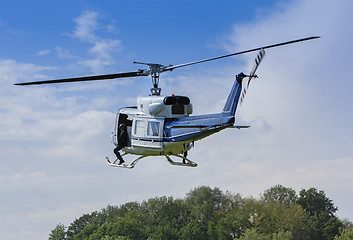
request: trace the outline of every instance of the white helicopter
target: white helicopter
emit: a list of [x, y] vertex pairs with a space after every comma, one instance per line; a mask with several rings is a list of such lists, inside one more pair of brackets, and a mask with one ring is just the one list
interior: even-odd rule
[[[110, 166], [123, 168], [134, 168], [138, 161], [149, 156], [165, 156], [170, 164], [179, 166], [196, 167], [196, 163], [187, 158], [188, 152], [194, 146], [194, 142], [227, 128], [247, 128], [250, 126], [244, 126], [234, 125], [235, 121], [235, 115], [238, 104], [242, 102], [250, 83], [253, 78], [257, 78], [256, 71], [265, 53], [264, 49], [320, 38], [319, 36], [314, 36], [266, 46], [198, 61], [177, 65], [172, 65], [166, 66], [159, 64], [149, 63], [133, 62], [136, 64], [141, 64], [146, 65], [150, 68], [131, 72], [61, 79], [19, 83], [14, 85], [33, 85], [72, 82], [90, 81], [145, 76], [151, 75], [153, 85], [150, 96], [137, 98], [137, 105], [133, 107], [127, 107], [119, 109], [116, 115], [116, 119], [114, 129], [112, 133], [112, 143], [117, 147], [113, 150], [116, 156], [116, 160], [112, 162], [106, 157], [107, 162]], [[179, 68], [201, 63], [247, 53], [259, 50], [253, 69], [248, 76], [243, 73], [237, 75], [234, 83], [224, 107], [221, 113], [191, 116], [193, 108], [189, 98], [185, 96], [161, 96], [161, 88], [158, 88], [160, 73], [173, 70]], [[139, 156], [129, 164], [125, 164], [123, 157], [128, 154], [137, 155]], [[181, 161], [175, 161], [170, 157], [177, 157]], [[243, 79], [248, 79], [247, 84], [243, 84]]]

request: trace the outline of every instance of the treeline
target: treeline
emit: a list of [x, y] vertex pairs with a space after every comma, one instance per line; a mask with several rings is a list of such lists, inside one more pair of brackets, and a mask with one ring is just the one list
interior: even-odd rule
[[151, 239], [188, 239], [199, 240], [216, 239], [267, 240], [274, 239], [279, 240], [304, 239], [317, 240], [333, 239], [338, 240], [353, 239], [353, 224], [347, 220], [341, 220], [335, 215], [337, 208], [324, 192], [313, 188], [300, 190], [299, 195], [292, 189], [278, 185], [264, 191], [260, 199], [256, 199], [251, 197], [243, 198], [238, 194], [222, 191], [218, 188], [212, 188], [204, 186], [193, 189], [182, 199], [176, 199], [172, 197], [155, 197], [141, 203], [131, 202], [118, 206], [108, 206], [100, 211], [96, 211], [90, 214], [85, 214], [73, 222], [67, 227], [62, 224], [58, 224], [49, 235], [49, 240], [70, 239], [114, 240]]

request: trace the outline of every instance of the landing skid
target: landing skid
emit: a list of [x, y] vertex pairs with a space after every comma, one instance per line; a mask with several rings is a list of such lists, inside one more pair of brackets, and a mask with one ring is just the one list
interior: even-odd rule
[[188, 159], [184, 156], [178, 155], [171, 155], [177, 157], [178, 157], [184, 160], [181, 162], [175, 162], [167, 155], [165, 155], [165, 156], [170, 164], [172, 165], [181, 166], [192, 167], [196, 167], [197, 165], [198, 164]]
[[[118, 159], [116, 159], [112, 164], [110, 161], [108, 157], [106, 157], [107, 162], [109, 166], [115, 167], [126, 168], [130, 169], [134, 168], [138, 161], [146, 157], [149, 157], [144, 155], [142, 156], [141, 156], [136, 159], [130, 164], [117, 164]], [[125, 155], [124, 153], [123, 157]]]
[[[171, 159], [170, 156], [166, 155], [165, 156], [170, 164], [172, 165], [181, 166], [192, 167], [196, 167], [197, 165], [196, 163], [188, 159], [184, 156], [178, 155], [171, 155], [183, 159], [183, 161], [181, 162], [176, 162]], [[130, 164], [117, 164], [116, 162], [120, 161], [117, 159], [113, 162], [112, 163], [108, 157], [106, 157], [106, 160], [109, 166], [123, 168], [131, 169], [134, 168], [138, 161], [146, 157], [149, 157], [146, 155], [142, 155], [136, 159]], [[126, 155], [125, 153], [123, 156]]]

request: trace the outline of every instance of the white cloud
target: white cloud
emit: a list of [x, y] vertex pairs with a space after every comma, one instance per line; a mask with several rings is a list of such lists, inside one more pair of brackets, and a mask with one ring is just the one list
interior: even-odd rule
[[48, 49], [43, 50], [40, 51], [35, 55], [40, 56], [44, 56], [50, 54], [51, 51]]
[[70, 222], [74, 221], [76, 217], [81, 215], [87, 212], [87, 210], [94, 211], [101, 208], [105, 206], [104, 203], [87, 204], [83, 202], [67, 204], [55, 209], [51, 208], [45, 208], [22, 212], [21, 213], [13, 212], [2, 214], [2, 218], [0, 219], [0, 223], [4, 228], [5, 226], [7, 231], [1, 231], [0, 234], [1, 239], [47, 239], [52, 229], [58, 224], [54, 219], [61, 219], [62, 223], [68, 224]]
[[[0, 78], [3, 86], [0, 90], [0, 99], [2, 103], [0, 107], [0, 158], [3, 164], [0, 170], [0, 189], [1, 195], [0, 204], [1, 224], [6, 231], [1, 231], [0, 239], [36, 239], [45, 238], [57, 222], [58, 217], [67, 224], [76, 217], [89, 209], [93, 210], [106, 205], [101, 203], [85, 203], [85, 199], [89, 198], [93, 188], [101, 188], [103, 178], [99, 174], [99, 168], [106, 169], [105, 156], [112, 153], [112, 146], [110, 142], [110, 134], [114, 120], [114, 114], [106, 111], [91, 110], [90, 108], [99, 104], [100, 98], [92, 99], [87, 98], [84, 104], [77, 107], [80, 94], [75, 91], [75, 97], [68, 95], [60, 95], [60, 88], [34, 86], [28, 87], [14, 86], [13, 83], [35, 80], [47, 77], [42, 73], [55, 68], [25, 63], [19, 63], [13, 60], [0, 60]], [[77, 169], [92, 169], [85, 171], [86, 175], [78, 174]], [[77, 202], [72, 201], [73, 195]], [[82, 189], [81, 184], [87, 186]], [[106, 102], [104, 96], [102, 101]], [[71, 175], [72, 171], [76, 172]]]
[[[0, 100], [2, 103], [0, 107], [0, 137], [3, 159], [11, 158], [11, 154], [26, 156], [25, 151], [36, 152], [37, 156], [43, 157], [52, 153], [59, 152], [69, 155], [68, 149], [72, 149], [75, 153], [84, 152], [78, 145], [84, 148], [88, 141], [95, 140], [96, 136], [103, 133], [109, 145], [109, 137], [114, 119], [114, 114], [104, 111], [91, 110], [92, 107], [106, 103], [107, 99], [104, 97], [99, 97], [92, 99], [88, 98], [84, 98], [84, 103], [78, 107], [81, 96], [77, 92], [75, 96], [67, 95], [60, 95], [60, 91], [55, 91], [55, 88], [34, 86], [30, 87], [14, 86], [13, 83], [18, 82], [30, 81], [39, 78], [34, 76], [42, 76], [41, 72], [45, 71], [52, 68], [29, 64], [18, 63], [12, 60], [0, 60], [0, 74], [4, 87], [0, 89]], [[46, 146], [48, 149], [32, 149], [36, 144]], [[16, 144], [6, 149], [6, 147], [12, 143]], [[21, 146], [21, 151], [16, 150], [17, 146]], [[66, 148], [66, 151], [60, 151]]]
[[0, 64], [1, 82], [5, 85], [0, 89], [4, 90], [4, 87], [8, 87], [5, 89], [8, 90], [11, 85], [9, 84], [14, 84], [14, 83], [27, 80], [28, 81], [30, 81], [39, 77], [41, 77], [45, 76], [43, 73], [44, 71], [56, 69], [54, 67], [46, 66], [39, 66], [34, 64], [26, 63], [17, 63], [16, 61], [9, 59], [0, 59]]
[[100, 58], [105, 59], [111, 60], [112, 58], [111, 54], [113, 50], [115, 52], [119, 50], [118, 48], [121, 42], [122, 41], [116, 40], [112, 40], [108, 39], [106, 40], [100, 40], [95, 42], [93, 47], [90, 50], [90, 52]]
[[55, 50], [59, 58], [73, 59], [78, 57], [72, 55], [69, 50], [61, 47], [56, 47]]
[[76, 28], [74, 32], [73, 36], [83, 41], [88, 42], [92, 42], [94, 43], [97, 39], [98, 38], [95, 33], [99, 26], [97, 20], [98, 16], [97, 12], [88, 11], [83, 13], [80, 17], [76, 18], [75, 21], [77, 24]]
[[106, 29], [108, 32], [112, 32], [114, 29], [111, 23], [106, 26], [102, 26], [98, 21], [99, 16], [97, 12], [86, 11], [78, 18], [74, 20], [77, 24], [76, 28], [72, 36], [84, 42], [87, 42], [93, 45], [88, 51], [94, 58], [79, 61], [84, 65], [90, 68], [95, 73], [99, 73], [104, 72], [104, 68], [111, 65], [115, 63], [113, 55], [121, 50], [121, 41], [117, 39], [111, 39], [99, 36], [98, 30]]
[[80, 60], [82, 61], [78, 62], [84, 66], [89, 67], [91, 70], [92, 71], [97, 74], [102, 73], [105, 66], [107, 66], [111, 65], [111, 61], [105, 59], [95, 58], [93, 59]]

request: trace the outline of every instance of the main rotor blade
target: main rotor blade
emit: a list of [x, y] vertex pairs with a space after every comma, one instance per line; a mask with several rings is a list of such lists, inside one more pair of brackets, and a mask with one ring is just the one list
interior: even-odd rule
[[251, 52], [260, 50], [261, 49], [265, 49], [282, 46], [285, 45], [314, 39], [321, 38], [320, 36], [312, 36], [314, 37], [310, 37], [294, 40], [285, 42], [256, 48], [239, 52], [211, 58], [197, 61], [183, 64], [171, 66], [164, 68], [163, 71], [171, 71], [177, 68], [188, 66], [200, 63], [211, 61], [219, 59], [237, 55], [243, 54]]
[[142, 76], [147, 76], [150, 74], [149, 71], [143, 70], [138, 70], [140, 71], [133, 72], [119, 73], [115, 74], [99, 75], [91, 76], [79, 77], [63, 79], [50, 80], [38, 81], [21, 83], [17, 83], [14, 85], [22, 85], [20, 86], [29, 85], [36, 85], [47, 84], [60, 83], [75, 82], [88, 81], [103, 80], [119, 78], [135, 77]]

